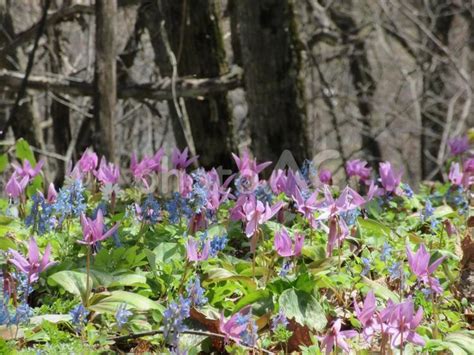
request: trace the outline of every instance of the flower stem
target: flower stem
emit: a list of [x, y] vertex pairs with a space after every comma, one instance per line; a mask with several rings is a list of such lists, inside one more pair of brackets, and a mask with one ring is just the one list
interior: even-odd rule
[[183, 275], [180, 282], [178, 289], [178, 294], [181, 294], [182, 288], [185, 282], [187, 274], [187, 271], [189, 267], [190, 263], [187, 259], [184, 268]]
[[91, 246], [89, 245], [87, 245], [86, 264], [86, 293], [85, 306], [86, 308], [89, 304], [90, 292], [90, 260]]

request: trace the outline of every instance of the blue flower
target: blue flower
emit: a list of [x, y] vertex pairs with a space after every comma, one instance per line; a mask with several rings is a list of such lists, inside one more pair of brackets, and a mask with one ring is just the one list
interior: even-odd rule
[[185, 330], [186, 330], [186, 326], [184, 324], [184, 320], [189, 317], [190, 314], [191, 300], [180, 296], [179, 301], [177, 302], [172, 302], [166, 309], [163, 314], [164, 321], [163, 326], [163, 334], [165, 338], [173, 347], [177, 348], [179, 339], [179, 334]]
[[401, 264], [400, 262], [395, 262], [389, 267], [388, 272], [389, 270], [390, 279], [393, 280], [399, 279], [401, 276], [402, 275]]
[[401, 186], [401, 188], [405, 194], [408, 198], [412, 198], [414, 195], [414, 193], [411, 187], [406, 183], [402, 183]]
[[340, 215], [344, 220], [348, 226], [350, 226], [354, 225], [357, 220], [357, 218], [360, 214], [360, 209], [357, 208], [343, 212], [340, 213]]
[[71, 323], [75, 326], [76, 330], [80, 330], [87, 321], [87, 317], [89, 313], [82, 304], [79, 304], [69, 312], [72, 318]]
[[213, 237], [210, 243], [210, 256], [215, 257], [218, 253], [219, 252], [224, 250], [227, 244], [228, 240], [227, 235], [222, 235], [224, 236], [217, 236]]
[[26, 302], [22, 302], [17, 306], [15, 315], [11, 322], [11, 324], [17, 324], [15, 325], [28, 323], [30, 319], [33, 315], [33, 311]]
[[306, 183], [311, 184], [312, 180], [317, 176], [317, 170], [312, 160], [305, 159], [300, 170], [302, 177], [305, 179]]
[[390, 256], [391, 255], [392, 247], [386, 242], [384, 242], [384, 244], [382, 248], [382, 251], [380, 256], [380, 260], [385, 262]]
[[173, 224], [178, 224], [182, 217], [188, 218], [187, 219], [191, 218], [194, 212], [193, 211], [186, 200], [178, 193], [174, 193], [171, 199], [165, 203], [165, 208], [169, 215], [169, 222]]
[[291, 261], [287, 260], [286, 259], [283, 263], [283, 265], [279, 273], [279, 276], [284, 277], [290, 272], [292, 268], [292, 264]]
[[188, 295], [188, 297], [191, 301], [192, 304], [199, 307], [205, 305], [208, 301], [208, 299], [204, 296], [205, 290], [201, 287], [199, 278], [195, 276], [195, 278], [189, 281], [186, 286], [186, 290]]
[[282, 327], [286, 328], [288, 324], [288, 320], [282, 310], [280, 309], [279, 313], [272, 319], [272, 325], [271, 327], [272, 331], [276, 331], [276, 329], [280, 326], [284, 326]]
[[34, 226], [39, 234], [41, 235], [53, 229], [55, 224], [56, 219], [53, 213], [53, 205], [47, 203], [47, 202], [41, 194], [38, 193], [32, 196], [33, 204], [31, 208], [30, 213], [25, 220], [25, 224], [28, 226]]
[[116, 322], [119, 329], [120, 329], [127, 323], [129, 318], [133, 313], [126, 308], [126, 303], [125, 305], [124, 303], [119, 305], [116, 311], [115, 316]]
[[371, 262], [368, 258], [362, 257], [361, 259], [364, 267], [361, 273], [361, 275], [365, 276], [370, 270], [371, 268]]
[[264, 203], [268, 203], [271, 204], [273, 200], [273, 194], [269, 186], [267, 185], [260, 185], [256, 188], [255, 193], [256, 199]]
[[255, 321], [253, 319], [249, 319], [248, 323], [248, 327], [240, 334], [241, 339], [243, 343], [249, 346], [253, 346], [257, 343], [258, 328]]
[[60, 189], [56, 201], [53, 206], [54, 211], [60, 216], [58, 221], [60, 226], [64, 220], [69, 217], [77, 217], [86, 210], [86, 205], [84, 195], [84, 188], [80, 180], [76, 180], [70, 184]]
[[154, 198], [152, 194], [148, 194], [148, 195], [140, 208], [141, 208], [141, 211], [143, 220], [144, 220], [153, 224], [157, 223], [159, 221], [161, 214], [161, 209], [160, 205], [156, 199]]

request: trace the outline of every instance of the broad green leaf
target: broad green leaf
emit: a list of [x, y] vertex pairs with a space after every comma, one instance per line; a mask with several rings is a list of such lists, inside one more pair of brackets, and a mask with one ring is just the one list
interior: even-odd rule
[[[87, 295], [86, 287], [87, 283], [87, 274], [81, 272], [64, 270], [56, 273], [52, 275], [48, 278], [48, 283], [53, 284], [51, 285], [57, 284], [61, 286], [68, 292], [81, 297], [83, 303], [85, 304]], [[93, 281], [91, 277], [89, 277], [89, 289], [91, 289], [93, 285]]]
[[16, 143], [16, 155], [18, 159], [23, 160], [28, 160], [31, 164], [33, 166], [36, 164], [36, 160], [29, 144], [22, 138], [20, 138]]
[[0, 154], [0, 173], [4, 171], [8, 167], [8, 163], [9, 163], [7, 154]]
[[120, 304], [126, 304], [129, 308], [138, 310], [139, 311], [146, 311], [154, 309], [162, 311], [164, 307], [155, 301], [141, 295], [134, 293], [120, 290], [111, 292], [110, 295], [89, 306], [89, 309], [99, 313], [112, 313], [116, 312], [117, 308]]
[[367, 285], [373, 290], [376, 295], [386, 300], [390, 299], [395, 302], [399, 301], [399, 296], [385, 286], [375, 281], [369, 279], [364, 276], [362, 276], [363, 282]]
[[440, 218], [447, 217], [455, 212], [453, 210], [450, 206], [446, 205], [443, 205], [436, 208], [435, 209], [433, 213], [433, 216], [436, 218]]
[[132, 286], [140, 284], [146, 284], [146, 277], [142, 275], [130, 273], [122, 274], [107, 273], [92, 269], [91, 271], [91, 275], [94, 280], [94, 284], [110, 288], [124, 286]]
[[207, 285], [213, 282], [228, 280], [238, 280], [244, 283], [248, 286], [253, 288], [257, 287], [255, 283], [251, 278], [246, 276], [242, 276], [223, 268], [210, 268], [207, 272], [207, 277], [204, 281], [203, 284]]
[[387, 226], [375, 220], [371, 219], [358, 218], [358, 222], [362, 232], [364, 234], [368, 236], [383, 237], [389, 237], [391, 234], [391, 229]]
[[239, 311], [246, 306], [250, 304], [253, 304], [259, 301], [271, 298], [271, 293], [267, 290], [265, 290], [261, 289], [263, 290], [258, 290], [249, 293], [239, 300], [235, 306], [234, 311], [234, 313]]
[[177, 243], [169, 242], [163, 242], [156, 247], [153, 251], [155, 255], [155, 259], [157, 263], [168, 263], [173, 260], [178, 260], [183, 258], [184, 252], [182, 246]]
[[46, 315], [35, 316], [31, 318], [30, 319], [30, 323], [34, 325], [39, 325], [44, 321], [46, 321], [52, 323], [57, 323], [69, 321], [71, 320], [71, 315], [67, 314], [44, 314]]
[[464, 331], [458, 331], [460, 332], [451, 333], [447, 334], [443, 341], [447, 342], [457, 345], [460, 347], [469, 354], [474, 354], [474, 332]]
[[293, 319], [299, 324], [304, 325], [313, 330], [320, 331], [326, 326], [327, 322], [324, 311], [314, 296], [305, 292], [294, 290], [296, 289], [288, 289], [281, 294], [279, 300], [279, 306], [287, 318]]

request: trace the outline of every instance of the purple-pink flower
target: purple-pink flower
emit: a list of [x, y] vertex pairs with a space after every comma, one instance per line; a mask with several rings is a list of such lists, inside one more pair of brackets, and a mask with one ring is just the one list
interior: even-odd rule
[[89, 148], [84, 151], [84, 152], [78, 162], [78, 165], [81, 173], [86, 173], [91, 172], [96, 169], [96, 168], [98, 164], [98, 157], [96, 153], [94, 152]]
[[327, 355], [331, 354], [332, 350], [333, 350], [334, 346], [347, 352], [351, 351], [348, 344], [347, 344], [346, 340], [354, 337], [359, 334], [354, 330], [349, 330], [341, 331], [341, 326], [342, 322], [341, 319], [337, 319], [333, 324], [328, 333], [323, 337], [319, 337], [321, 341], [321, 349], [325, 349], [325, 354]]
[[410, 342], [417, 345], [423, 346], [425, 343], [424, 339], [416, 333], [416, 329], [421, 322], [423, 317], [423, 309], [420, 307], [414, 315], [414, 304], [411, 298], [404, 302], [399, 304], [394, 304], [393, 302], [389, 301], [386, 308], [379, 314], [384, 324], [384, 332], [391, 335], [391, 347], [400, 347], [406, 342]]
[[460, 155], [469, 150], [469, 146], [470, 146], [468, 137], [467, 136], [464, 136], [460, 137], [456, 137], [450, 140], [448, 143], [450, 149], [451, 155], [456, 156], [456, 155]]
[[317, 228], [317, 223], [314, 214], [317, 208], [317, 200], [316, 202], [317, 193], [315, 192], [305, 197], [301, 191], [297, 186], [292, 197], [295, 203], [295, 206], [298, 212], [302, 214], [308, 221], [308, 222], [312, 228]]
[[467, 189], [468, 188], [473, 184], [474, 184], [472, 173], [470, 173], [465, 167], [465, 171], [461, 171], [460, 163], [454, 162], [450, 165], [450, 169], [448, 177], [450, 181], [453, 185], [460, 186], [461, 186]]
[[410, 250], [409, 246], [406, 246], [406, 250], [408, 259], [409, 266], [412, 271], [417, 277], [420, 280], [427, 286], [436, 293], [442, 293], [442, 289], [440, 284], [437, 278], [430, 276], [443, 261], [445, 258], [445, 256], [441, 257], [435, 261], [431, 264], [429, 264], [430, 260], [430, 256], [425, 247], [423, 243], [415, 254]]
[[19, 271], [27, 275], [29, 283], [32, 283], [38, 280], [40, 273], [55, 263], [49, 260], [51, 251], [51, 246], [49, 243], [46, 248], [42, 258], [40, 257], [39, 250], [38, 246], [34, 238], [31, 238], [29, 242], [28, 249], [28, 257], [26, 258], [16, 251], [12, 249], [8, 250], [12, 256], [9, 260]]
[[233, 315], [226, 321], [224, 315], [222, 312], [219, 322], [219, 331], [225, 335], [225, 339], [228, 340], [230, 339], [238, 343], [241, 341], [241, 336], [248, 328], [249, 324], [248, 319], [248, 315], [251, 309], [251, 306], [248, 306]]
[[13, 172], [13, 173], [5, 186], [5, 191], [8, 197], [11, 198], [16, 199], [22, 196], [23, 195], [27, 185], [28, 185], [29, 180], [29, 176], [28, 175], [22, 176], [24, 177], [18, 176], [16, 172]]
[[267, 202], [265, 205], [260, 201], [256, 199], [254, 195], [250, 195], [247, 200], [243, 203], [241, 212], [242, 218], [246, 223], [245, 230], [246, 236], [249, 238], [253, 236], [257, 230], [259, 226], [272, 218], [280, 209], [283, 206], [283, 202], [278, 202], [271, 207]]
[[93, 245], [98, 242], [104, 240], [112, 235], [119, 227], [118, 223], [116, 224], [106, 232], [104, 233], [105, 228], [103, 215], [101, 209], [99, 209], [95, 220], [87, 217], [83, 214], [81, 214], [81, 222], [83, 233], [83, 240], [78, 242], [82, 244]]
[[347, 162], [345, 166], [346, 172], [349, 178], [352, 177], [358, 177], [361, 181], [365, 183], [369, 181], [370, 179], [371, 174], [372, 170], [371, 168], [367, 166], [367, 161], [358, 159], [354, 159]]
[[187, 257], [188, 261], [202, 261], [206, 260], [209, 256], [210, 246], [210, 242], [208, 238], [204, 243], [200, 243], [196, 240], [192, 238], [189, 238], [186, 247]]
[[49, 185], [47, 193], [47, 202], [51, 204], [52, 203], [56, 202], [57, 196], [58, 195], [54, 185], [55, 184], [51, 182]]
[[277, 252], [280, 256], [285, 257], [297, 256], [301, 254], [301, 252], [304, 242], [304, 236], [295, 232], [294, 239], [293, 243], [286, 229], [284, 227], [275, 233], [274, 240], [274, 245]]
[[321, 183], [328, 185], [332, 185], [332, 172], [326, 169], [322, 169], [319, 173], [319, 179]]
[[386, 192], [399, 193], [398, 188], [401, 182], [402, 172], [395, 172], [392, 167], [390, 162], [383, 162], [379, 164], [379, 172], [382, 185]]
[[23, 165], [21, 166], [13, 161], [12, 165], [17, 175], [22, 178], [26, 176], [31, 180], [32, 179], [37, 175], [38, 175], [41, 169], [44, 164], [44, 160], [42, 159], [36, 164], [34, 168], [31, 166], [30, 162], [26, 159], [23, 160]]
[[182, 170], [186, 169], [187, 167], [196, 162], [199, 156], [196, 156], [188, 158], [188, 154], [189, 154], [188, 148], [186, 148], [181, 152], [179, 149], [175, 148], [173, 150], [171, 159], [173, 168], [175, 169]]
[[153, 157], [144, 156], [142, 160], [139, 163], [135, 154], [131, 155], [130, 168], [133, 176], [136, 181], [142, 181], [146, 188], [149, 188], [149, 182], [148, 180], [153, 172], [158, 172], [163, 171], [161, 164], [162, 159], [165, 151], [161, 148]]
[[115, 165], [113, 163], [109, 163], [107, 162], [105, 157], [102, 157], [100, 163], [99, 167], [97, 170], [93, 172], [94, 176], [103, 184], [115, 184], [118, 182], [119, 176], [119, 168]]
[[249, 169], [253, 171], [254, 173], [258, 174], [271, 164], [271, 162], [266, 162], [258, 164], [257, 164], [255, 159], [251, 159], [249, 154], [246, 150], [242, 155], [242, 157], [237, 156], [236, 154], [232, 153], [232, 155], [241, 174], [243, 170]]
[[364, 338], [369, 342], [377, 331], [381, 331], [381, 325], [378, 317], [376, 313], [376, 301], [375, 296], [372, 290], [368, 292], [363, 305], [363, 308], [359, 308], [358, 302], [354, 300], [355, 313], [358, 319], [363, 327], [363, 332]]

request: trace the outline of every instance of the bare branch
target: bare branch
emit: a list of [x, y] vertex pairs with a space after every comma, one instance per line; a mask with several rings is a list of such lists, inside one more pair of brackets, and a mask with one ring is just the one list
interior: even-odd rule
[[[215, 78], [202, 78], [198, 79], [176, 78], [176, 97], [184, 97], [193, 98], [206, 96], [221, 92], [225, 92], [238, 88], [242, 86], [242, 70], [238, 67], [232, 67], [229, 73]], [[48, 90], [73, 96], [93, 96], [94, 92], [94, 88], [92, 84], [86, 81], [74, 78], [62, 76], [56, 76], [52, 77], [44, 76], [30, 76], [28, 80], [27, 88], [41, 91]], [[118, 97], [123, 99], [127, 98], [131, 98], [139, 100], [145, 99], [160, 100], [173, 100], [172, 87], [172, 80], [169, 78], [164, 78], [154, 83], [118, 85]], [[15, 90], [19, 88], [24, 78], [24, 74], [19, 72], [6, 70], [0, 70], [0, 83], [4, 89], [6, 88]]]

